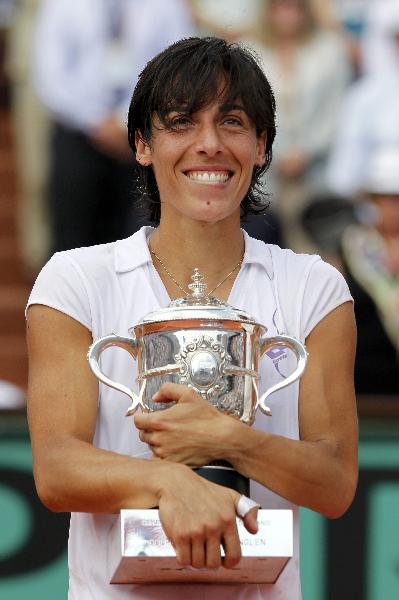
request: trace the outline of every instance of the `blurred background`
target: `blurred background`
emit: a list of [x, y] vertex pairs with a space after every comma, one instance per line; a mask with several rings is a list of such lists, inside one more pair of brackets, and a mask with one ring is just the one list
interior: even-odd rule
[[138, 74], [149, 59], [172, 41], [190, 35], [217, 35], [253, 47], [276, 93], [278, 130], [273, 163], [264, 183], [272, 198], [268, 214], [250, 219], [243, 225], [254, 237], [302, 252], [316, 252], [343, 272], [354, 296], [358, 330], [358, 349], [355, 375], [360, 423], [360, 480], [355, 502], [344, 518], [332, 522], [304, 509], [302, 517], [302, 575], [304, 600], [393, 600], [399, 597], [399, 318], [399, 0], [163, 0], [5, 0], [0, 0], [0, 599], [17, 600], [27, 597], [43, 600], [67, 597], [66, 549], [69, 515], [54, 515], [41, 506], [35, 495], [25, 411], [27, 376], [24, 306], [37, 273], [54, 251], [104, 242], [130, 235], [145, 222], [134, 204], [134, 184], [126, 135], [126, 110]]

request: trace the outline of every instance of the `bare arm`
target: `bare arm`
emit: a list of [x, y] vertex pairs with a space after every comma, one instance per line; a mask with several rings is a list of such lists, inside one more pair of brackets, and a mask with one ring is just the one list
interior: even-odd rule
[[257, 481], [296, 504], [309, 507], [329, 517], [336, 517], [346, 510], [353, 498], [357, 480], [357, 422], [353, 380], [353, 367], [356, 337], [352, 306], [348, 302], [333, 311], [318, 324], [308, 337], [307, 343], [310, 359], [300, 386], [300, 440], [294, 440], [256, 430], [217, 412], [212, 406], [204, 406], [203, 401], [192, 392], [170, 384], [162, 387], [159, 399], [179, 399], [179, 403], [171, 409], [150, 415], [136, 415], [135, 422], [142, 430], [141, 437], [152, 445], [157, 456], [191, 464], [203, 464], [212, 459], [223, 458], [229, 460], [239, 472]]
[[[91, 340], [91, 333], [72, 318], [50, 308], [36, 305], [29, 309], [27, 327], [29, 362], [28, 418], [32, 442], [35, 479], [39, 495], [44, 503], [53, 510], [68, 511], [113, 512], [124, 506], [152, 506], [157, 503], [155, 486], [144, 489], [140, 483], [140, 462], [127, 457], [94, 448], [92, 442], [96, 423], [98, 388], [97, 381], [89, 370], [85, 356]], [[128, 469], [131, 477], [125, 477]]]
[[[40, 498], [51, 510], [102, 513], [114, 513], [123, 508], [146, 508], [158, 506], [164, 529], [174, 545], [180, 562], [197, 566], [217, 567], [221, 564], [220, 543], [224, 543], [226, 554], [225, 566], [234, 566], [240, 558], [240, 548], [235, 521], [235, 510], [239, 495], [235, 492], [210, 483], [199, 477], [187, 466], [159, 460], [141, 460], [100, 449], [92, 445], [97, 413], [98, 385], [87, 364], [86, 355], [91, 339], [91, 333], [75, 320], [56, 310], [40, 305], [35, 305], [29, 308], [27, 329], [30, 366], [28, 404], [28, 416], [32, 442], [35, 481]], [[245, 522], [249, 530], [256, 530], [256, 516], [252, 513]], [[185, 520], [180, 519], [180, 514], [185, 514]]]
[[353, 383], [353, 368], [356, 335], [351, 303], [339, 307], [319, 323], [308, 337], [309, 362], [301, 381], [299, 405], [300, 437], [299, 441], [254, 431], [244, 439], [238, 456], [234, 457], [235, 466], [245, 474], [252, 472], [256, 479], [279, 494], [299, 505], [306, 506], [333, 518], [341, 515], [351, 503], [357, 483], [357, 421], [355, 397]]

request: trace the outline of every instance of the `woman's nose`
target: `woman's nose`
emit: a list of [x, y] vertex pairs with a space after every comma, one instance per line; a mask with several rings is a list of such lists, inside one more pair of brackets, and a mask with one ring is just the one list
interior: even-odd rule
[[198, 128], [196, 137], [195, 146], [197, 151], [205, 153], [209, 156], [213, 156], [222, 150], [223, 144], [221, 136], [216, 125], [212, 124], [208, 124], [202, 126]]

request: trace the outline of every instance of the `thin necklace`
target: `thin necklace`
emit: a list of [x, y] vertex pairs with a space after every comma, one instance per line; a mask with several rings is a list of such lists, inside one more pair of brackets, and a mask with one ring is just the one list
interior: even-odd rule
[[[161, 266], [166, 273], [169, 277], [180, 290], [187, 296], [191, 295], [187, 290], [182, 287], [175, 278], [170, 272], [164, 263], [158, 255], [150, 248], [151, 253], [159, 262]], [[244, 255], [240, 260], [230, 272], [209, 292], [205, 296], [209, 296], [225, 282], [241, 265], [243, 261]]]

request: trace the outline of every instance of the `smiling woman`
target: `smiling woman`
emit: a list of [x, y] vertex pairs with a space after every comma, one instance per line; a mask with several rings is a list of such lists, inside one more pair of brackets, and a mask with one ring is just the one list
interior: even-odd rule
[[[192, 116], [199, 113], [212, 104], [217, 104], [219, 116], [226, 128], [241, 127], [242, 121], [254, 129], [257, 138], [261, 137], [264, 144], [264, 156], [262, 162], [254, 166], [250, 183], [242, 198], [242, 214], [263, 212], [267, 206], [261, 178], [271, 162], [273, 141], [275, 136], [275, 104], [273, 92], [254, 55], [250, 50], [217, 38], [189, 38], [173, 45], [149, 62], [137, 86], [129, 109], [128, 126], [129, 143], [135, 153], [138, 140], [149, 145], [157, 128], [163, 128], [177, 133], [193, 126]], [[149, 208], [151, 221], [158, 224], [160, 215], [160, 202], [158, 186], [152, 169], [146, 169], [147, 163], [139, 158], [137, 167], [140, 189]], [[154, 114], [158, 121], [154, 125]]]
[[206, 223], [216, 223], [237, 214], [239, 222], [240, 206], [249, 189], [256, 170], [262, 170], [265, 158], [266, 136], [265, 132], [257, 136], [255, 128], [243, 108], [227, 108], [217, 100], [207, 106], [187, 116], [176, 115], [174, 111], [166, 117], [164, 126], [156, 117], [150, 142], [144, 141], [138, 131], [136, 135], [137, 162], [152, 170], [159, 193], [161, 208], [162, 230], [170, 222], [175, 227], [177, 218], [182, 216]]
[[[55, 254], [40, 274], [28, 302], [28, 340], [30, 360], [29, 413], [37, 489], [44, 503], [55, 511], [72, 511], [70, 535], [70, 599], [108, 598], [113, 600], [163, 598], [210, 600], [300, 599], [298, 505], [304, 505], [330, 517], [340, 516], [350, 504], [356, 485], [356, 414], [353, 390], [354, 325], [350, 293], [340, 273], [316, 256], [298, 255], [251, 238], [240, 229], [241, 214], [264, 211], [268, 203], [259, 179], [270, 163], [275, 130], [275, 104], [270, 85], [250, 51], [220, 39], [191, 37], [173, 45], [154, 58], [143, 71], [132, 97], [128, 123], [130, 144], [135, 154], [140, 192], [156, 227], [147, 227], [123, 241]], [[108, 386], [99, 391], [85, 359], [90, 342], [114, 331], [124, 334], [146, 314], [166, 307], [172, 299], [187, 293], [194, 266], [200, 270], [211, 293], [250, 314], [272, 337], [284, 331], [306, 343], [310, 357], [300, 386], [289, 386], [271, 396], [273, 417], [257, 416], [254, 429], [221, 412], [184, 384], [184, 377], [157, 390], [152, 400], [173, 403], [169, 409], [135, 416], [135, 426], [122, 416], [125, 407], [119, 393]], [[239, 492], [204, 480], [189, 467], [227, 460], [242, 476], [251, 479], [251, 498], [265, 508], [291, 508], [294, 516], [294, 554], [275, 584], [222, 586], [195, 584], [109, 586], [107, 556], [110, 529], [120, 508], [146, 508], [158, 506], [162, 524], [181, 565], [199, 568], [233, 568], [242, 557], [236, 522], [237, 513], [250, 533], [256, 532], [256, 507], [242, 515]], [[292, 370], [289, 352], [270, 350], [260, 369], [259, 394], [270, 384], [277, 384]], [[130, 382], [137, 376], [136, 365], [109, 351], [104, 356], [104, 369], [112, 380]], [[204, 374], [205, 354], [196, 374], [199, 379], [212, 377], [211, 363]]]

